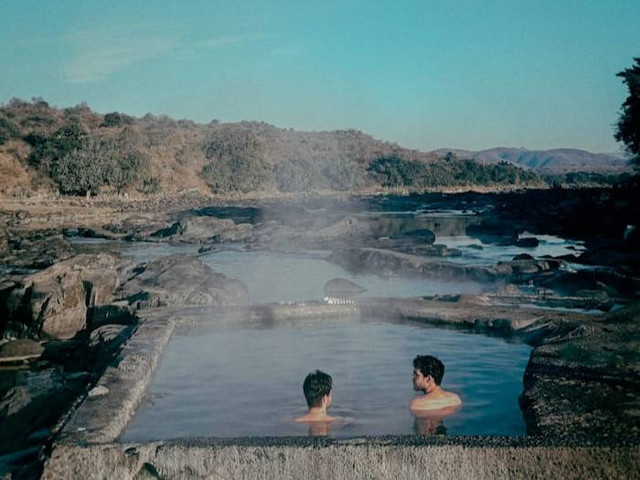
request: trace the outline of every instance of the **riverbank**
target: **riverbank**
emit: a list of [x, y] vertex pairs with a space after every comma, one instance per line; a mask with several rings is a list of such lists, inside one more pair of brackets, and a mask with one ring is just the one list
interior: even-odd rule
[[[246, 313], [229, 321], [266, 318], [293, 321], [306, 315], [321, 317], [328, 312], [361, 310], [368, 315], [384, 310], [403, 318], [465, 328], [482, 333], [518, 338], [536, 346], [525, 374], [521, 403], [529, 434], [552, 439], [568, 435], [637, 439], [638, 340], [637, 323], [640, 288], [637, 231], [626, 227], [638, 225], [638, 204], [632, 190], [567, 190], [390, 196], [380, 195], [247, 199], [215, 199], [192, 192], [173, 198], [13, 198], [0, 202], [0, 262], [0, 306], [2, 334], [0, 379], [2, 423], [0, 445], [6, 461], [18, 470], [43, 467], [37, 458], [54, 447], [79, 406], [100, 404], [106, 394], [100, 381], [117, 379], [119, 370], [134, 376], [141, 372], [148, 383], [153, 375], [153, 363], [123, 363], [123, 353], [134, 348], [144, 330], [164, 331], [168, 319], [188, 316], [192, 308], [239, 308]], [[252, 305], [245, 286], [202, 263], [208, 254], [226, 248], [235, 248], [240, 256], [256, 252], [279, 252], [298, 256], [310, 251], [329, 252], [323, 259], [352, 272], [367, 272], [390, 277], [433, 278], [455, 283], [472, 281], [486, 285], [490, 293], [360, 300], [357, 305]], [[193, 246], [194, 255], [137, 262], [101, 251], [112, 243], [145, 246]], [[545, 233], [574, 239], [584, 246], [558, 258], [531, 255]], [[463, 257], [475, 249], [504, 249], [522, 252], [512, 258], [480, 264], [466, 264]], [[149, 383], [136, 387], [104, 388], [137, 397], [128, 407], [132, 413]], [[441, 236], [461, 235], [465, 242], [455, 247], [439, 244]], [[146, 323], [152, 309], [165, 319], [162, 329]], [[80, 240], [99, 239], [92, 250]], [[454, 216], [450, 225], [445, 225], [444, 215]]]

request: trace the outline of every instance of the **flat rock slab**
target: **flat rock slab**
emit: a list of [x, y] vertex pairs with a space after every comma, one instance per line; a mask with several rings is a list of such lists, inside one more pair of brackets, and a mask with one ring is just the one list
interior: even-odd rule
[[17, 339], [0, 345], [0, 364], [5, 363], [10, 363], [37, 358], [44, 352], [44, 347], [38, 342], [28, 339]]
[[238, 281], [214, 272], [211, 268], [204, 264], [198, 257], [186, 255], [172, 255], [148, 262], [136, 276], [124, 284], [117, 294], [139, 308], [179, 305], [212, 305], [216, 306], [233, 305], [244, 305], [249, 303], [248, 291], [245, 285]]

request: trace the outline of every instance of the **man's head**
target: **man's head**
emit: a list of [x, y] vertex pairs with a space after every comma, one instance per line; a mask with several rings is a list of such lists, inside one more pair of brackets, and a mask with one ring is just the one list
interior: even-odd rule
[[332, 386], [332, 377], [322, 371], [316, 370], [315, 372], [308, 374], [303, 383], [303, 391], [309, 408], [322, 406], [324, 402], [330, 403], [330, 397]]
[[432, 383], [437, 386], [440, 385], [443, 377], [445, 368], [443, 363], [436, 357], [428, 355], [418, 355], [413, 361], [414, 370], [413, 375], [413, 379], [414, 389], [426, 391]]

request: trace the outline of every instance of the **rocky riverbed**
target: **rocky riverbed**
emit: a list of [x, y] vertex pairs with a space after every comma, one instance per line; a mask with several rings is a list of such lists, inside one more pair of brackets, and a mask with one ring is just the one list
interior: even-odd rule
[[[635, 226], [640, 226], [637, 202], [633, 202], [633, 192], [604, 190], [513, 193], [315, 199], [210, 205], [210, 199], [191, 198], [143, 203], [95, 200], [7, 200], [0, 203], [0, 332], [0, 452], [3, 473], [35, 476], [71, 413], [85, 398], [105, 394], [95, 384], [110, 369], [117, 368], [123, 347], [143, 324], [150, 308], [178, 312], [187, 308], [258, 309], [258, 316], [293, 318], [340, 308], [321, 304], [252, 306], [245, 285], [210, 268], [197, 255], [164, 257], [140, 264], [108, 251], [108, 243], [92, 247], [72, 242], [76, 238], [97, 238], [145, 244], [196, 245], [201, 255], [232, 244], [246, 251], [303, 252], [316, 249], [331, 252], [327, 258], [350, 271], [483, 282], [492, 286], [489, 293], [406, 299], [363, 299], [357, 308], [372, 314], [386, 309], [394, 315], [497, 335], [515, 336], [535, 346], [525, 373], [521, 404], [529, 435], [546, 437], [579, 436], [638, 438], [640, 423], [638, 331], [640, 287], [640, 244]], [[437, 242], [444, 228], [461, 229], [479, 249], [492, 245], [534, 248], [541, 234], [559, 235], [584, 242], [584, 250], [554, 258], [524, 254], [489, 264], [464, 263], [460, 249]], [[449, 227], [429, 223], [430, 229], [405, 219], [453, 211], [474, 220]]]

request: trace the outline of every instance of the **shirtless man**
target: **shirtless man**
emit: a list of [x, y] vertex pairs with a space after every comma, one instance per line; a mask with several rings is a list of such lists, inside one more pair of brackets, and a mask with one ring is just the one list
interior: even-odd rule
[[316, 370], [315, 372], [308, 374], [303, 383], [303, 390], [308, 406], [308, 413], [295, 419], [296, 422], [306, 423], [310, 423], [310, 432], [312, 426], [317, 427], [312, 430], [326, 433], [328, 430], [328, 424], [338, 419], [327, 414], [327, 410], [331, 404], [332, 377], [322, 371]]
[[433, 415], [442, 416], [452, 413], [462, 403], [460, 397], [454, 393], [443, 390], [440, 385], [444, 374], [444, 365], [438, 358], [428, 355], [418, 355], [413, 362], [414, 369], [413, 374], [413, 386], [415, 391], [422, 391], [425, 395], [414, 398], [410, 405], [410, 412], [417, 416], [429, 416]]

